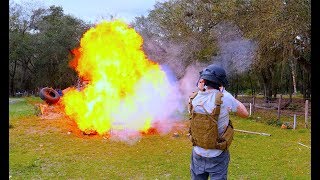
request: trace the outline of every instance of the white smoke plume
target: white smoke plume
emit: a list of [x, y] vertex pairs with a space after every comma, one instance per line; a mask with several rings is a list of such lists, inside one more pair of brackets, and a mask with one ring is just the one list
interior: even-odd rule
[[212, 57], [212, 62], [221, 65], [226, 71], [227, 75], [238, 74], [247, 71], [250, 67], [253, 61], [255, 54], [256, 48], [256, 44], [252, 41], [248, 39], [243, 38], [242, 34], [238, 27], [230, 23], [224, 22], [216, 25], [213, 32], [216, 36], [219, 44], [220, 51], [217, 56]]
[[226, 71], [228, 77], [234, 73], [240, 73], [249, 69], [252, 63], [256, 48], [255, 43], [250, 40], [243, 38], [241, 31], [234, 25], [230, 23], [224, 22], [215, 26], [211, 32], [217, 37], [218, 45], [220, 49], [219, 53], [211, 58], [211, 62], [205, 63], [200, 63], [196, 61], [188, 66], [186, 60], [189, 55], [190, 50], [187, 48], [194, 48], [192, 47], [187, 47], [186, 45], [169, 42], [169, 41], [160, 43], [156, 38], [144, 38], [144, 47], [148, 55], [149, 59], [153, 60], [159, 63], [165, 70], [172, 83], [172, 85], [175, 90], [172, 97], [172, 101], [169, 102], [173, 104], [167, 107], [177, 108], [175, 112], [186, 112], [188, 98], [191, 93], [198, 90], [196, 84], [199, 78], [199, 72], [207, 66], [211, 64], [216, 64], [222, 66]]

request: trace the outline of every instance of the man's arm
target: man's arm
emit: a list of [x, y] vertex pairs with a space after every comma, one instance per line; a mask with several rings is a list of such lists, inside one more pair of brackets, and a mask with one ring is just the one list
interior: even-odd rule
[[236, 115], [243, 118], [248, 118], [249, 116], [249, 114], [246, 108], [240, 101], [236, 100], [238, 104], [237, 108]]

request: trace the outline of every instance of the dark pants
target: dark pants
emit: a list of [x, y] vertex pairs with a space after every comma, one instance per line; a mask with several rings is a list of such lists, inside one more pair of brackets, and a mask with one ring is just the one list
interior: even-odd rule
[[211, 180], [226, 180], [227, 178], [228, 167], [230, 159], [230, 156], [229, 151], [223, 151], [219, 156], [215, 157], [207, 158], [208, 157], [203, 157], [197, 154], [192, 149], [191, 162], [190, 171], [192, 180], [207, 180], [209, 176]]

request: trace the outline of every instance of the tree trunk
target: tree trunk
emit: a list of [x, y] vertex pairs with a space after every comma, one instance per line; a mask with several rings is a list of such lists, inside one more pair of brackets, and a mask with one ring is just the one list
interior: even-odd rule
[[11, 72], [10, 74], [9, 72], [10, 76], [10, 95], [13, 96], [15, 95], [15, 83], [14, 79], [16, 74], [17, 62], [15, 59], [13, 68]]
[[291, 57], [290, 59], [290, 64], [292, 77], [293, 87], [293, 94], [297, 94], [296, 81], [296, 74], [295, 70], [296, 70], [294, 61]]
[[23, 75], [21, 79], [21, 88], [22, 86], [23, 90], [28, 90], [26, 89], [27, 87], [26, 82], [28, 78], [31, 78], [27, 76], [27, 64], [24, 64], [22, 65]]
[[255, 90], [254, 90], [252, 81], [251, 77], [251, 73], [249, 72], [248, 74], [249, 78], [251, 91], [251, 95], [254, 96], [255, 92]]
[[262, 76], [264, 87], [264, 91], [265, 101], [268, 102], [271, 100], [272, 96], [272, 86], [271, 81], [272, 83], [272, 78], [269, 70], [263, 70], [261, 74], [262, 74]]
[[239, 78], [240, 77], [236, 76], [236, 85], [235, 98], [237, 98], [239, 91]]

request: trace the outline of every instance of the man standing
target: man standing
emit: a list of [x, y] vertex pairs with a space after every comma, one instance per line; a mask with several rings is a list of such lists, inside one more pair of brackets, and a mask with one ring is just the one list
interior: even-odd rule
[[192, 179], [208, 179], [208, 178], [216, 180], [227, 179], [227, 175], [230, 156], [228, 148], [230, 145], [233, 138], [233, 127], [231, 122], [229, 119], [229, 113], [232, 112], [241, 117], [246, 118], [250, 115], [243, 104], [237, 100], [228, 92], [224, 89], [228, 84], [225, 69], [215, 65], [210, 65], [200, 72], [200, 77], [198, 83], [199, 91], [194, 94], [190, 99], [189, 104], [190, 106], [189, 111], [191, 115], [190, 132], [190, 138], [193, 145], [191, 159], [190, 171]]

